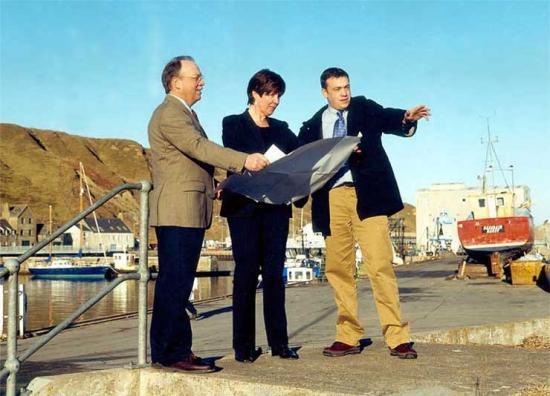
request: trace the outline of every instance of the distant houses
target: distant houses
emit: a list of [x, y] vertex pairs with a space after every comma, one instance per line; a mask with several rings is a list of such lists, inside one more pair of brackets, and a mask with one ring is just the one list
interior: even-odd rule
[[26, 205], [11, 205], [6, 202], [2, 202], [2, 210], [0, 218], [2, 220], [1, 240], [2, 246], [33, 246], [36, 242], [36, 224], [33, 218], [31, 209]]
[[2, 218], [0, 221], [0, 246], [17, 246], [17, 240], [16, 229], [12, 228], [8, 221]]
[[97, 219], [97, 225], [94, 218], [86, 218], [82, 225], [82, 238], [79, 224], [72, 226], [65, 234], [65, 241], [78, 249], [88, 250], [123, 251], [134, 248], [135, 242], [134, 234], [124, 222], [117, 218], [108, 219], [100, 218]]
[[[82, 236], [80, 225], [75, 225], [70, 228], [53, 242], [53, 246], [68, 249], [99, 252], [104, 250], [108, 252], [129, 250], [135, 247], [135, 237], [133, 231], [119, 218], [98, 218], [97, 223], [93, 217], [85, 219], [82, 223]], [[0, 247], [4, 248], [29, 247], [49, 237], [49, 229], [47, 224], [37, 223], [28, 205], [2, 203], [0, 217]]]

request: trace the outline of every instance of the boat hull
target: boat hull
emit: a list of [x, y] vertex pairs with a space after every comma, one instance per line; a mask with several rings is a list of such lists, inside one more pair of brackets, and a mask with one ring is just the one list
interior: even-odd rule
[[534, 238], [534, 227], [532, 217], [528, 216], [514, 216], [510, 217], [489, 218], [466, 220], [458, 222], [458, 235], [461, 243], [466, 253], [470, 256], [476, 259], [481, 259], [486, 258], [492, 254], [497, 253], [511, 259], [518, 257], [532, 249]]
[[82, 267], [74, 266], [72, 267], [59, 268], [37, 267], [30, 267], [29, 272], [36, 278], [80, 278], [111, 278], [114, 272], [110, 266], [88, 266]]

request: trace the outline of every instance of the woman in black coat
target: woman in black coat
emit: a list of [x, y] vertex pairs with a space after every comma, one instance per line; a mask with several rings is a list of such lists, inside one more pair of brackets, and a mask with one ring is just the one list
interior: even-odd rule
[[[242, 362], [253, 362], [261, 353], [261, 349], [256, 349], [255, 338], [255, 299], [258, 276], [261, 272], [263, 283], [263, 301], [265, 328], [272, 355], [287, 359], [298, 359], [297, 353], [288, 347], [287, 322], [285, 308], [285, 290], [283, 278], [283, 270], [291, 209], [290, 205], [271, 205], [255, 202], [239, 194], [224, 192], [222, 198], [221, 216], [227, 217], [235, 262], [233, 294], [233, 345], [236, 360]], [[285, 81], [276, 73], [264, 68], [256, 73], [249, 82], [247, 91], [248, 97], [248, 108], [244, 113], [225, 117], [223, 121], [223, 143], [225, 147], [248, 153], [265, 153], [273, 144], [284, 153], [289, 153], [298, 147], [298, 140], [286, 123], [270, 117], [278, 106], [280, 98], [285, 92]]]

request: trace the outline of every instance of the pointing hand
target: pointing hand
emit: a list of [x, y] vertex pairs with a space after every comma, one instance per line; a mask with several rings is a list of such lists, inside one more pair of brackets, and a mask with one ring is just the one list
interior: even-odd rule
[[423, 118], [427, 119], [428, 121], [431, 116], [431, 111], [427, 106], [423, 105], [419, 105], [419, 106], [414, 107], [406, 111], [404, 119], [408, 122], [412, 122], [417, 121]]

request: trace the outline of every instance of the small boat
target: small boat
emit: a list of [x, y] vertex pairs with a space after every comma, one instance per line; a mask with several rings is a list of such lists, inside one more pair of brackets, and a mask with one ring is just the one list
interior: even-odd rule
[[98, 279], [105, 278], [110, 279], [116, 275], [116, 273], [111, 266], [105, 265], [76, 265], [73, 261], [66, 259], [59, 259], [49, 262], [43, 262], [43, 264], [37, 265], [29, 266], [29, 271], [34, 278], [56, 278], [60, 279], [65, 278], [69, 278], [73, 279], [78, 278], [100, 278]]
[[117, 272], [122, 273], [134, 272], [137, 271], [136, 257], [133, 253], [113, 253], [113, 262], [114, 268]]
[[304, 255], [297, 254], [294, 258], [287, 258], [283, 271], [283, 277], [286, 284], [305, 283], [310, 282], [320, 277], [320, 262], [314, 259], [308, 258]]
[[312, 268], [304, 267], [285, 267], [283, 271], [283, 276], [286, 280], [286, 284], [290, 284], [303, 283], [311, 282], [314, 278], [314, 273]]

